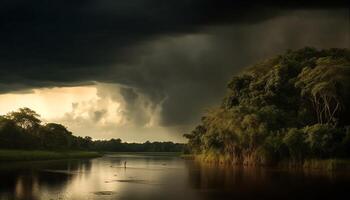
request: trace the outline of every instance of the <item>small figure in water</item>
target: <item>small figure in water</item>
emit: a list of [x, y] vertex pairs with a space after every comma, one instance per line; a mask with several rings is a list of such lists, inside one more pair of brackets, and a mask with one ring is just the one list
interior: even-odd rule
[[126, 168], [126, 161], [124, 161], [124, 168]]

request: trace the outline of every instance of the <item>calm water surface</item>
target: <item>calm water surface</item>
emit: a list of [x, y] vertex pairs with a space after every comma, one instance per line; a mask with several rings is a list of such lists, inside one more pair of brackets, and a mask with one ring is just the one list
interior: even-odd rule
[[[130, 154], [112, 154], [104, 157], [88, 160], [51, 161], [39, 162], [4, 163], [0, 163], [0, 199], [36, 200], [65, 199], [81, 200], [90, 199], [123, 199], [128, 200], [143, 199], [177, 199], [203, 199], [207, 200], [222, 199], [325, 199], [344, 199], [344, 195], [349, 196], [350, 188], [350, 177], [347, 172], [335, 173], [327, 173], [314, 171], [308, 172], [255, 168], [222, 167], [205, 164], [201, 164], [191, 161], [187, 161], [172, 155]], [[126, 168], [123, 167], [126, 160]]]

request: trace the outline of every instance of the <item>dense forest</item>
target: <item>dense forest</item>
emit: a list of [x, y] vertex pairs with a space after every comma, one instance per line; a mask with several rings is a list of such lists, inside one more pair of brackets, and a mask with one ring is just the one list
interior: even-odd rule
[[86, 137], [74, 136], [67, 128], [60, 124], [52, 123], [43, 124], [40, 119], [40, 116], [34, 111], [28, 108], [22, 108], [17, 111], [11, 112], [3, 116], [0, 116], [0, 149], [16, 149], [39, 150], [83, 150], [102, 151], [125, 152], [182, 152], [184, 145], [182, 144], [170, 142], [155, 142], [135, 143], [124, 143], [121, 139], [99, 140], [94, 140], [90, 137]]
[[188, 140], [188, 146], [192, 152], [200, 157], [209, 161], [223, 162], [241, 164], [264, 164], [277, 163], [281, 161], [287, 161], [293, 163], [302, 163], [309, 159], [350, 158], [350, 152], [350, 51], [346, 49], [337, 49], [317, 50], [313, 48], [304, 48], [296, 51], [288, 51], [284, 54], [261, 62], [248, 68], [230, 80], [227, 86], [228, 90], [220, 106], [208, 110], [202, 118], [201, 123], [189, 134], [184, 135]]

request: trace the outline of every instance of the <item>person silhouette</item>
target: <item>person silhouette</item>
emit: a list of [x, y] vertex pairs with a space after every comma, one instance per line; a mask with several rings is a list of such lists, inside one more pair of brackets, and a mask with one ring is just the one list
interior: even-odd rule
[[124, 161], [124, 168], [126, 168], [126, 161]]

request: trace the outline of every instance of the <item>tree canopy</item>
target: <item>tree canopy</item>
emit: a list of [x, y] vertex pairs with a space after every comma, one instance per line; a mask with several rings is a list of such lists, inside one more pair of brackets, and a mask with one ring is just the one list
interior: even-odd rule
[[40, 115], [28, 108], [21, 108], [16, 111], [11, 112], [3, 116], [0, 116], [0, 148], [5, 149], [27, 149], [50, 150], [83, 150], [106, 151], [142, 152], [144, 151], [149, 152], [179, 152], [183, 150], [184, 145], [182, 144], [170, 142], [150, 142], [148, 141], [144, 143], [128, 143], [124, 142], [120, 139], [100, 140], [92, 140], [92, 138], [88, 136], [85, 137], [75, 136], [63, 125], [55, 123], [49, 123], [43, 124], [40, 119]]
[[201, 122], [191, 133], [183, 135], [189, 140], [188, 145], [193, 153], [208, 155], [212, 154], [222, 156], [229, 162], [248, 163], [261, 163], [274, 162], [286, 159], [294, 160], [299, 162], [309, 158], [321, 158], [350, 157], [350, 132], [349, 128], [350, 122], [349, 114], [350, 102], [350, 51], [346, 49], [335, 49], [319, 50], [312, 48], [305, 48], [295, 51], [288, 51], [284, 54], [258, 63], [232, 78], [227, 85], [228, 90], [220, 106], [208, 110]]

